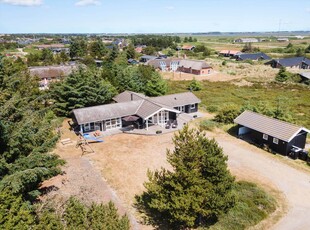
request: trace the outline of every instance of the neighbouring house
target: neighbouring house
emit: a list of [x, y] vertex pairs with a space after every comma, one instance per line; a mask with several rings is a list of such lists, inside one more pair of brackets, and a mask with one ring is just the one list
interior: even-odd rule
[[147, 47], [146, 45], [139, 45], [135, 47], [135, 51], [139, 53], [142, 53], [143, 49]]
[[189, 73], [193, 74], [198, 75], [210, 74], [212, 72], [213, 68], [204, 61], [196, 60], [191, 60], [175, 58], [168, 58], [166, 59], [156, 59], [146, 62], [146, 64], [164, 72], [169, 71], [174, 72], [178, 71], [179, 72]]
[[119, 38], [115, 39], [112, 43], [112, 45], [117, 46], [119, 48], [123, 48], [127, 46], [128, 45], [125, 39], [123, 38]]
[[233, 42], [238, 43], [255, 43], [259, 42], [259, 39], [255, 38], [241, 38], [237, 39]]
[[184, 45], [180, 48], [183, 50], [186, 50], [191, 51], [195, 49], [195, 46], [191, 45]]
[[237, 132], [238, 136], [243, 136], [244, 139], [248, 138], [252, 141], [262, 146], [266, 145], [265, 146], [276, 152], [286, 156], [291, 152], [294, 147], [304, 149], [306, 141], [307, 135], [310, 131], [308, 129], [286, 122], [250, 111], [245, 111], [234, 120], [234, 121], [238, 126]]
[[198, 111], [198, 105], [201, 101], [191, 92], [182, 93], [156, 97], [148, 97], [142, 94], [129, 91], [125, 91], [112, 99], [117, 103], [74, 109], [72, 112], [73, 121], [78, 127], [79, 132], [83, 133], [92, 132], [97, 130], [101, 131], [105, 131], [113, 129], [120, 129], [129, 126], [133, 126], [137, 129], [148, 129], [150, 126], [157, 125], [164, 127], [169, 122], [177, 121], [180, 113], [192, 113]]
[[301, 73], [299, 74], [302, 80], [300, 81], [303, 82], [309, 82], [310, 84], [310, 72], [303, 72], [305, 73]]
[[38, 49], [39, 50], [45, 49], [56, 48], [65, 48], [65, 45], [63, 44], [51, 44], [47, 45], [43, 44], [44, 45], [35, 45], [34, 47]]
[[280, 42], [289, 42], [289, 39], [287, 38], [278, 38], [277, 41]]
[[271, 67], [276, 68], [284, 67], [289, 68], [306, 69], [310, 69], [310, 60], [304, 57], [291, 57], [293, 58], [275, 59], [274, 59], [265, 63], [266, 65], [270, 65]]
[[209, 74], [212, 72], [213, 68], [204, 61], [196, 60], [192, 60], [182, 59], [181, 61], [180, 59], [178, 71], [186, 73], [192, 73], [190, 74], [200, 75]]
[[155, 56], [148, 55], [144, 55], [140, 57], [140, 62], [145, 63], [151, 60], [157, 59], [159, 57]]
[[235, 55], [242, 54], [242, 52], [237, 50], [222, 50], [219, 52], [219, 56], [230, 57], [234, 57]]
[[134, 65], [140, 63], [136, 60], [131, 58], [129, 59], [128, 60], [128, 64], [130, 64]]
[[164, 72], [168, 71], [172, 71], [174, 72], [178, 70], [180, 61], [182, 59], [172, 58], [168, 58], [166, 59], [156, 59], [148, 61], [146, 64], [151, 66]]
[[35, 45], [35, 49], [36, 48], [39, 50], [48, 49], [50, 50], [55, 54], [59, 53], [63, 51], [67, 54], [71, 53], [70, 52], [70, 49], [63, 44], [51, 44], [49, 45]]
[[255, 61], [266, 60], [270, 60], [271, 58], [264, 53], [260, 52], [258, 53], [244, 53], [235, 55], [234, 58], [238, 61], [251, 60]]
[[39, 87], [41, 90], [48, 89], [48, 86], [50, 82], [57, 81], [70, 74], [75, 70], [77, 70], [78, 66], [74, 63], [70, 65], [48, 66], [42, 66], [30, 67], [28, 68], [31, 76], [35, 76], [40, 78]]

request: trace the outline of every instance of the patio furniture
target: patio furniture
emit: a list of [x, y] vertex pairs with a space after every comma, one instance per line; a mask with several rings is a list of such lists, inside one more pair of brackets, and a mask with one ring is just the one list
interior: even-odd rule
[[171, 121], [169, 119], [165, 126], [166, 129], [170, 129], [171, 123]]
[[177, 128], [178, 124], [177, 120], [174, 120], [172, 124], [172, 128]]

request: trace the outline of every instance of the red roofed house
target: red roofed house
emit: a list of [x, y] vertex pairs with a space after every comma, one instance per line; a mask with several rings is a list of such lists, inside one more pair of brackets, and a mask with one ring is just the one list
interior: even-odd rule
[[189, 45], [183, 45], [181, 49], [184, 50], [193, 51], [191, 50], [195, 49], [195, 46]]

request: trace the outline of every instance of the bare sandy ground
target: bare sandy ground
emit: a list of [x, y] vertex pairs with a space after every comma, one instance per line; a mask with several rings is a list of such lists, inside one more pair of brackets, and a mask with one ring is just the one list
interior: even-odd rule
[[[61, 179], [57, 177], [48, 181], [46, 185], [54, 184], [59, 189], [54, 193], [65, 195], [78, 195], [85, 200], [105, 202], [110, 199], [114, 201], [122, 213], [126, 212], [129, 216], [134, 229], [152, 229], [152, 226], [145, 226], [135, 220], [140, 218], [133, 207], [135, 195], [141, 194], [144, 189], [143, 182], [147, 180], [146, 174], [148, 169], [153, 171], [161, 167], [170, 168], [166, 160], [166, 149], [173, 149], [172, 141], [173, 133], [156, 136], [146, 136], [127, 134], [119, 134], [107, 137], [103, 143], [91, 144], [95, 152], [81, 157], [81, 150], [75, 148], [74, 144], [66, 146], [58, 145], [56, 152], [68, 162], [64, 169], [66, 173]], [[307, 214], [310, 207], [310, 170], [303, 170], [290, 166], [292, 160], [284, 158], [280, 160], [273, 155], [221, 131], [207, 133], [207, 137], [214, 137], [229, 157], [228, 165], [232, 173], [239, 179], [252, 181], [260, 185], [277, 198], [279, 204], [276, 212], [253, 229], [309, 229], [310, 221]], [[63, 139], [69, 137], [73, 140], [78, 139], [64, 127]]]

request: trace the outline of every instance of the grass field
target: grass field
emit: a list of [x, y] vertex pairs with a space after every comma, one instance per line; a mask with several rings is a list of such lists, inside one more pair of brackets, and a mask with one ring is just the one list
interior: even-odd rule
[[[201, 107], [208, 109], [212, 108], [215, 112], [227, 106], [233, 106], [239, 108], [249, 103], [256, 106], [259, 102], [265, 104], [274, 108], [279, 105], [291, 114], [293, 121], [291, 122], [310, 128], [310, 91], [309, 87], [303, 85], [289, 84], [281, 84], [274, 82], [268, 82], [255, 83], [249, 86], [238, 86], [230, 82], [217, 82], [201, 81], [202, 90], [194, 93], [202, 100]], [[187, 91], [188, 81], [168, 81], [169, 87], [169, 93], [175, 93]]]

